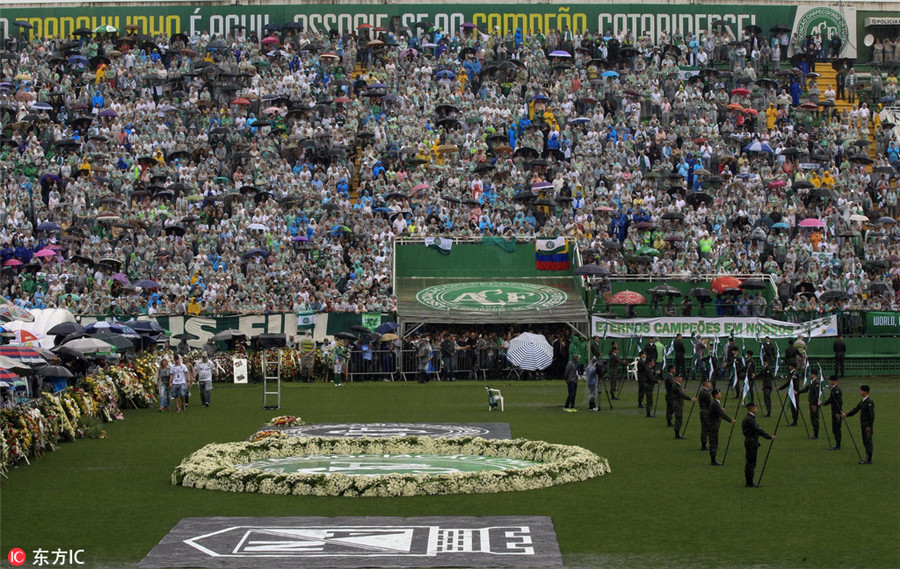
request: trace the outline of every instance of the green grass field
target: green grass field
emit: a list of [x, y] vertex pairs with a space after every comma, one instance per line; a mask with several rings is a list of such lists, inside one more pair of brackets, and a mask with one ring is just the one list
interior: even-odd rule
[[[507, 412], [488, 413], [484, 383], [362, 383], [336, 389], [328, 384], [284, 384], [281, 411], [263, 410], [261, 385], [215, 387], [211, 408], [201, 408], [195, 387], [192, 406], [184, 413], [160, 414], [154, 409], [126, 411], [125, 420], [106, 426], [109, 438], [61, 444], [57, 451], [12, 471], [2, 485], [1, 567], [7, 567], [6, 553], [15, 546], [25, 550], [84, 549], [88, 567], [131, 568], [184, 516], [293, 516], [550, 515], [567, 567], [669, 567], [900, 568], [900, 383], [895, 379], [871, 379], [872, 397], [876, 404], [874, 465], [861, 467], [845, 426], [843, 450], [829, 453], [823, 431], [819, 441], [809, 441], [803, 428], [780, 428], [761, 489], [743, 488], [743, 446], [738, 423], [724, 469], [708, 467], [708, 454], [699, 450], [699, 422], [695, 412], [687, 431], [688, 441], [676, 441], [663, 416], [647, 420], [636, 406], [635, 384], [628, 385], [614, 411], [588, 412], [579, 391], [579, 413], [562, 413], [565, 390], [563, 382], [490, 382], [503, 390]], [[171, 486], [169, 475], [182, 458], [207, 443], [243, 440], [278, 414], [296, 414], [308, 422], [508, 422], [514, 436], [584, 446], [609, 459], [613, 473], [590, 481], [535, 491], [502, 494], [378, 499], [323, 498], [224, 493]], [[845, 403], [856, 405], [859, 379], [844, 380]], [[858, 416], [847, 423], [860, 445]], [[770, 433], [775, 425], [775, 415], [760, 422]], [[721, 429], [722, 455], [730, 426]], [[761, 465], [768, 442], [760, 451]]]

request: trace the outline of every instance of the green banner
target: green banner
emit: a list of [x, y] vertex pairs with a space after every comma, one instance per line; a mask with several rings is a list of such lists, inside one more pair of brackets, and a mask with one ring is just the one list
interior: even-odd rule
[[900, 312], [866, 312], [866, 333], [869, 335], [900, 335]]
[[238, 5], [201, 5], [184, 3], [171, 5], [130, 5], [70, 7], [42, 7], [28, 6], [3, 9], [0, 19], [0, 33], [5, 37], [21, 32], [12, 22], [19, 20], [27, 21], [34, 28], [20, 33], [41, 37], [51, 36], [66, 37], [79, 27], [94, 29], [101, 25], [111, 25], [121, 30], [127, 25], [137, 25], [149, 35], [204, 32], [221, 35], [231, 34], [237, 25], [245, 26], [247, 35], [256, 31], [260, 38], [265, 24], [300, 23], [304, 29], [320, 32], [335, 30], [341, 33], [356, 30], [360, 25], [383, 26], [392, 29], [401, 26], [413, 27], [418, 22], [427, 20], [451, 36], [457, 35], [465, 22], [475, 23], [483, 33], [496, 30], [505, 35], [519, 28], [526, 32], [544, 32], [569, 29], [575, 32], [629, 30], [636, 36], [647, 34], [656, 42], [661, 34], [708, 32], [714, 20], [725, 20], [740, 38], [746, 25], [758, 25], [767, 33], [771, 26], [793, 23], [797, 7], [793, 5], [734, 5], [596, 4], [389, 4], [350, 5], [338, 4], [277, 5], [242, 6]]

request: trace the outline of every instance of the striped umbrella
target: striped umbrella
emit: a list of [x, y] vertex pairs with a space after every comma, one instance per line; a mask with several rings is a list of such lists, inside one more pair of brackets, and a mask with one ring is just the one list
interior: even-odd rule
[[14, 382], [21, 381], [18, 375], [11, 371], [6, 369], [0, 369], [0, 387], [4, 387], [8, 388], [13, 386]]
[[507, 353], [507, 358], [510, 363], [524, 370], [532, 371], [545, 369], [553, 362], [553, 349], [544, 336], [525, 332], [511, 340]]
[[644, 296], [637, 292], [628, 290], [623, 290], [611, 296], [607, 304], [628, 305], [646, 304], [647, 300]]
[[17, 346], [7, 345], [5, 346], [0, 346], [0, 355], [26, 363], [38, 363], [43, 364], [47, 362], [45, 360], [38, 351], [30, 347], [24, 346]]

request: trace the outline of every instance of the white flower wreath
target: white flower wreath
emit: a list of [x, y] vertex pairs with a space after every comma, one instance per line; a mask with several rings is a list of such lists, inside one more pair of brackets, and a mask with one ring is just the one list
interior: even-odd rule
[[[369, 497], [493, 493], [535, 489], [590, 479], [610, 472], [609, 461], [583, 448], [522, 439], [510, 440], [489, 440], [471, 437], [449, 438], [414, 437], [341, 439], [313, 437], [267, 438], [259, 441], [211, 444], [205, 446], [182, 461], [172, 474], [172, 485], [235, 492], [251, 492], [264, 494]], [[238, 469], [234, 466], [271, 458], [332, 454], [422, 454], [491, 456], [533, 461], [541, 463], [520, 469], [460, 472], [432, 474], [409, 474], [357, 475], [265, 472], [255, 468]]]

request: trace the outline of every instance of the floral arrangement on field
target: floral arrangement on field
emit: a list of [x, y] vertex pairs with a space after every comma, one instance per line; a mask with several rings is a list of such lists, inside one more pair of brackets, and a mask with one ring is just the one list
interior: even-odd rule
[[251, 442], [255, 442], [260, 441], [269, 437], [284, 438], [288, 436], [280, 430], [270, 429], [266, 429], [257, 432], [253, 434], [250, 438]]
[[141, 408], [151, 407], [154, 403], [156, 387], [155, 380], [142, 376], [133, 368], [129, 366], [118, 366], [109, 368], [99, 373], [111, 381], [117, 392], [118, 406], [123, 407], [130, 405]]
[[290, 415], [274, 417], [266, 426], [287, 427], [300, 426], [306, 424], [298, 417]]
[[105, 422], [121, 419], [122, 416], [119, 404], [119, 399], [115, 383], [109, 377], [99, 374], [84, 378], [80, 385], [91, 397], [97, 404], [100, 414]]
[[248, 361], [248, 371], [250, 381], [255, 382], [262, 381], [263, 374], [262, 365], [263, 356], [271, 362], [277, 362], [280, 351], [281, 355], [281, 377], [283, 381], [293, 381], [299, 379], [300, 373], [300, 352], [293, 348], [284, 347], [257, 351], [250, 353]]
[[[471, 437], [453, 438], [412, 437], [343, 439], [339, 438], [267, 436], [257, 441], [206, 445], [181, 462], [172, 475], [172, 485], [226, 491], [289, 495], [368, 497], [493, 493], [535, 489], [594, 478], [610, 471], [608, 461], [583, 448], [522, 439], [510, 440], [489, 440]], [[238, 469], [234, 466], [269, 458], [330, 454], [455, 454], [493, 456], [535, 461], [543, 463], [517, 470], [481, 471], [435, 474], [398, 474], [349, 476], [340, 474], [274, 473], [252, 468]]]

